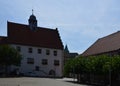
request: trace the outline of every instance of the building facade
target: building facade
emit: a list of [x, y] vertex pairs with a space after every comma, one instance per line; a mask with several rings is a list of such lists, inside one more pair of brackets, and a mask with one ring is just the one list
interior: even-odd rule
[[22, 62], [21, 60], [21, 65], [19, 69], [19, 72], [25, 74], [23, 75], [32, 76], [36, 76], [49, 77], [47, 76], [54, 77], [60, 77], [62, 76], [62, 72], [63, 68], [62, 70], [63, 58], [62, 60], [63, 56], [63, 51], [58, 49], [46, 48], [39, 47], [29, 46], [19, 45], [13, 44], [10, 46], [12, 46], [18, 50], [21, 54], [23, 57]]
[[[43, 27], [38, 27], [37, 25], [37, 21], [36, 17], [32, 14], [29, 18], [28, 22], [29, 24], [27, 25], [10, 22], [7, 22], [7, 37], [0, 37], [0, 44], [8, 44], [18, 50], [22, 56], [23, 57], [21, 62], [21, 66], [18, 68], [20, 73], [21, 73], [28, 76], [34, 76], [51, 77], [62, 77], [63, 75], [63, 62], [64, 58], [63, 53], [63, 46], [57, 27], [56, 29], [52, 29]], [[14, 65], [11, 70], [11, 71], [15, 69]]]

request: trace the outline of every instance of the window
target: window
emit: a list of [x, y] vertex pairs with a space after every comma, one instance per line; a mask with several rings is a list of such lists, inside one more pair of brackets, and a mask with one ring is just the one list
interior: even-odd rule
[[42, 63], [43, 65], [47, 65], [48, 63], [47, 59], [42, 59]]
[[29, 48], [28, 51], [30, 53], [32, 53], [32, 48]]
[[27, 64], [34, 64], [34, 58], [27, 58]]
[[54, 60], [54, 64], [55, 66], [59, 66], [59, 60]]
[[55, 57], [56, 55], [57, 57], [57, 51], [53, 51]]
[[35, 71], [39, 71], [39, 66], [35, 66]]
[[17, 46], [16, 49], [19, 53], [21, 51], [21, 47], [19, 46]]
[[41, 54], [42, 50], [40, 49], [38, 49], [38, 53]]
[[46, 50], [46, 55], [50, 55], [50, 50]]

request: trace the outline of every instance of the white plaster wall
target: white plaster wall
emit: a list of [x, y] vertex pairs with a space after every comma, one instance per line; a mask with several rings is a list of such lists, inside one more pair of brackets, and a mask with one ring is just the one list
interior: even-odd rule
[[[21, 52], [20, 52], [23, 57], [22, 61], [21, 62], [21, 67], [19, 68], [21, 73], [23, 73], [27, 75], [30, 73], [28, 72], [33, 72], [38, 76], [48, 76], [50, 70], [52, 69], [56, 71], [56, 77], [61, 77], [63, 73], [63, 51], [58, 49], [54, 49], [46, 48], [38, 47], [28, 46], [18, 45], [12, 44], [11, 47], [12, 45], [15, 49], [17, 45], [18, 46], [21, 47]], [[34, 58], [34, 64], [27, 64], [27, 58]], [[48, 65], [43, 65], [42, 63], [42, 59], [47, 59], [48, 61]], [[55, 66], [54, 64], [54, 60], [58, 60], [60, 61], [60, 65], [59, 66]], [[39, 66], [41, 71], [35, 71], [35, 66]], [[46, 51], [47, 49], [50, 50], [50, 55], [46, 55]], [[54, 51], [56, 50], [57, 52], [57, 56], [54, 56], [53, 50]], [[31, 47], [33, 52], [31, 53], [28, 52], [29, 47], [30, 49]], [[42, 51], [40, 55], [37, 50], [39, 49], [43, 50]], [[42, 72], [44, 71], [45, 73]]]

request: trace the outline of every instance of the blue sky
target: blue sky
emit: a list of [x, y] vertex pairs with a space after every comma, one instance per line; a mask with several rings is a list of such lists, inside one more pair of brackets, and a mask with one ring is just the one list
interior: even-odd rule
[[54, 28], [52, 29], [58, 28], [63, 44], [65, 45], [67, 44], [70, 51], [72, 52], [76, 52], [81, 53], [83, 52], [99, 38], [103, 37], [112, 33], [119, 31], [120, 27], [120, 0], [0, 0], [0, 35], [2, 36], [6, 36], [7, 34], [7, 21], [11, 21], [13, 22], [25, 24], [28, 24], [28, 19], [31, 14], [32, 14], [32, 9], [34, 9], [34, 14], [37, 18], [38, 22], [38, 26], [43, 27]]

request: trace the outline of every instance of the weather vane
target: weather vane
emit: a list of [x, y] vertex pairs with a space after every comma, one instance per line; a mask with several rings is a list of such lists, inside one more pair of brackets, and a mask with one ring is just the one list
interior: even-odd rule
[[32, 16], [34, 12], [34, 11], [32, 8]]

